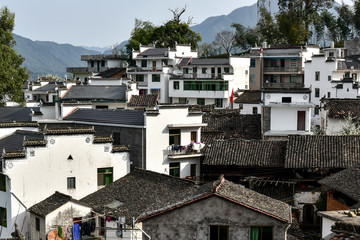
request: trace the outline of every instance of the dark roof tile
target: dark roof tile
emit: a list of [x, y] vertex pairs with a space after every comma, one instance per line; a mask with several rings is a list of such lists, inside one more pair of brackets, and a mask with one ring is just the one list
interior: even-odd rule
[[328, 113], [328, 117], [331, 118], [340, 119], [348, 117], [350, 114], [353, 118], [354, 117], [360, 118], [360, 99], [323, 99], [322, 101], [324, 104], [324, 108], [329, 111]]
[[233, 101], [236, 103], [261, 103], [261, 91], [259, 90], [245, 90], [240, 96]]
[[97, 74], [96, 76], [99, 76], [103, 78], [110, 78], [117, 74], [124, 73], [126, 73], [126, 68], [110, 68], [106, 70]]
[[95, 132], [94, 127], [64, 127], [60, 128], [45, 128], [44, 130], [44, 134], [47, 135], [65, 135], [84, 134], [94, 134]]
[[204, 149], [204, 155], [203, 165], [228, 165], [244, 167], [283, 167], [284, 165], [286, 150], [286, 141], [260, 141], [258, 140], [250, 141], [238, 139], [227, 139], [223, 140], [214, 140], [209, 142]]
[[65, 94], [62, 98], [63, 101], [82, 101], [95, 100], [100, 101], [98, 100], [107, 101], [126, 101], [126, 91], [127, 87], [125, 85], [119, 86], [111, 86], [89, 85], [80, 85], [78, 86], [72, 86]]
[[112, 150], [113, 154], [115, 152], [126, 152], [130, 151], [130, 147], [125, 145], [113, 145]]
[[285, 168], [345, 168], [354, 166], [360, 163], [360, 136], [314, 136], [289, 136], [285, 164]]
[[64, 120], [74, 121], [87, 122], [103, 123], [116, 124], [120, 124], [138, 126], [144, 126], [144, 111], [140, 110], [134, 110], [112, 109], [76, 109], [76, 110], [64, 118]]
[[32, 120], [32, 110], [36, 112], [39, 112], [41, 108], [37, 107], [31, 107], [33, 108], [27, 107], [0, 107], [0, 122], [7, 122], [16, 121], [31, 122]]
[[132, 95], [128, 104], [128, 107], [155, 107], [157, 103], [159, 96], [160, 95], [154, 94], [155, 95], [149, 94], [143, 94], [141, 95]]
[[152, 48], [148, 49], [144, 51], [137, 55], [140, 56], [161, 56], [166, 57], [167, 55], [167, 53], [169, 49], [167, 48]]

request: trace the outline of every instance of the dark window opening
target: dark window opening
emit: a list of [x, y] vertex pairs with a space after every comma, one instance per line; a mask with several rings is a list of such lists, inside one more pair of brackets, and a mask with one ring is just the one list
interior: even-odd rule
[[282, 97], [282, 103], [291, 103], [292, 99], [291, 97]]
[[229, 226], [210, 226], [210, 240], [228, 240], [229, 238]]
[[35, 220], [35, 225], [36, 231], [40, 231], [40, 218], [37, 217], [35, 218], [36, 222]]
[[169, 166], [169, 175], [176, 177], [180, 177], [180, 163], [178, 162], [174, 163], [170, 163]]
[[113, 169], [112, 167], [110, 168], [99, 168], [97, 169], [98, 181], [98, 186], [103, 186], [108, 185], [113, 182]]
[[6, 228], [7, 226], [7, 210], [6, 208], [0, 207], [0, 226], [2, 226]]
[[251, 227], [251, 234], [250, 239], [253, 240], [272, 240], [273, 238], [273, 227], [265, 227], [257, 226], [255, 227]]
[[170, 129], [169, 132], [169, 145], [180, 145], [180, 129]]
[[75, 177], [68, 177], [67, 180], [67, 189], [75, 189], [76, 187]]

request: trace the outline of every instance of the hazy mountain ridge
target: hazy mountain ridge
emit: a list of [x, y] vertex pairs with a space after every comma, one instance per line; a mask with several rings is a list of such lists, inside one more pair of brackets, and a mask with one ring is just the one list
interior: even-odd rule
[[63, 78], [66, 73], [66, 67], [72, 67], [85, 66], [85, 63], [81, 61], [81, 55], [92, 54], [97, 54], [100, 52], [88, 50], [84, 48], [80, 47], [76, 47], [70, 44], [59, 44], [54, 42], [46, 41], [33, 41], [27, 38], [14, 34], [15, 39], [17, 44], [14, 48], [25, 58], [24, 66], [33, 73], [32, 74], [31, 79], [36, 79], [40, 75], [45, 75], [49, 73], [57, 75]]

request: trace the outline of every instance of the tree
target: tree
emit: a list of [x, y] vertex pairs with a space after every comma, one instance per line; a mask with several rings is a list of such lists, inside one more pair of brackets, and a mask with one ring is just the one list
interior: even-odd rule
[[[283, 34], [287, 36], [290, 41], [294, 41], [297, 43], [307, 43], [309, 39], [310, 35], [310, 27], [314, 22], [318, 14], [326, 10], [332, 6], [334, 0], [279, 0], [278, 4], [279, 6], [278, 22], [280, 27], [279, 29], [283, 30], [282, 26], [287, 26], [284, 30]], [[293, 26], [289, 26], [290, 23]]]
[[184, 7], [181, 11], [177, 10], [171, 10], [174, 15], [174, 19], [172, 19], [160, 26], [154, 26], [151, 22], [147, 21], [142, 21], [138, 19], [135, 19], [135, 26], [131, 34], [128, 44], [126, 44], [126, 50], [130, 61], [132, 54], [132, 50], [139, 50], [140, 44], [144, 45], [155, 44], [156, 47], [175, 47], [176, 43], [181, 44], [191, 44], [192, 49], [198, 49], [198, 42], [202, 40], [200, 34], [196, 33], [190, 29], [189, 24], [184, 22], [180, 22], [180, 17], [186, 9]]
[[342, 127], [342, 129], [340, 132], [341, 135], [360, 135], [360, 123], [358, 118], [351, 116], [353, 115], [349, 112], [345, 118], [345, 123]]
[[27, 80], [29, 76], [26, 72], [26, 68], [21, 66], [25, 59], [19, 55], [13, 48], [16, 43], [13, 37], [12, 33], [14, 25], [15, 14], [10, 12], [10, 11], [7, 7], [3, 7], [0, 11], [0, 104], [1, 106], [5, 105], [6, 101], [14, 101], [20, 103], [24, 103], [22, 88], [24, 84]]
[[204, 43], [199, 46], [199, 48], [198, 53], [200, 58], [205, 58], [215, 56], [218, 54], [218, 49], [215, 48], [213, 44], [205, 43]]
[[246, 50], [250, 48], [255, 46], [255, 44], [258, 44], [258, 36], [259, 34], [257, 28], [245, 28], [243, 25], [234, 23], [233, 22], [232, 27], [235, 28], [235, 35], [234, 37], [235, 45], [243, 49], [244, 50]]
[[235, 35], [233, 32], [224, 30], [218, 33], [217, 34], [213, 43], [214, 45], [224, 49], [227, 55], [229, 55], [231, 54], [231, 50], [233, 49], [235, 41]]

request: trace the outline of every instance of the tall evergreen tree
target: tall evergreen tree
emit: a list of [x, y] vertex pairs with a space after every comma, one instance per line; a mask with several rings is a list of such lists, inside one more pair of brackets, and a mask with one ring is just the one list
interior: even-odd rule
[[25, 67], [21, 67], [22, 63], [24, 62], [24, 58], [19, 55], [13, 48], [16, 43], [13, 37], [12, 33], [14, 26], [15, 14], [11, 12], [7, 7], [3, 7], [0, 11], [0, 104], [1, 106], [5, 105], [6, 101], [14, 101], [19, 103], [23, 103], [24, 101], [22, 89], [24, 83], [27, 81], [28, 77]]

